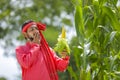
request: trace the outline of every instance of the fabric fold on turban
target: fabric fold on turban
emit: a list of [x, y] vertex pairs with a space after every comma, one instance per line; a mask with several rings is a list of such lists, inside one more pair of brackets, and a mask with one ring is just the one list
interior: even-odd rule
[[29, 27], [33, 25], [36, 25], [37, 26], [39, 30], [43, 30], [43, 32], [46, 28], [46, 25], [42, 23], [38, 22], [31, 22], [27, 24], [26, 24], [22, 30], [22, 32], [26, 32]]

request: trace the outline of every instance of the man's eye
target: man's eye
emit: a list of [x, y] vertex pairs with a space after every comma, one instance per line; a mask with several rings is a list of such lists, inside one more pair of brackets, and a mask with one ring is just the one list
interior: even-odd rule
[[35, 27], [36, 30], [39, 30], [37, 29], [39, 28]]
[[34, 29], [33, 28], [29, 31], [33, 31]]

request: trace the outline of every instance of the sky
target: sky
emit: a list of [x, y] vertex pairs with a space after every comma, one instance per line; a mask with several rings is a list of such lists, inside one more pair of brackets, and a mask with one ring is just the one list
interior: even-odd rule
[[6, 80], [20, 80], [16, 78], [18, 77], [16, 76], [19, 76], [21, 72], [20, 71], [18, 67], [16, 58], [11, 57], [13, 56], [9, 57], [5, 57], [3, 54], [4, 50], [0, 47], [0, 77], [4, 77], [8, 79]]

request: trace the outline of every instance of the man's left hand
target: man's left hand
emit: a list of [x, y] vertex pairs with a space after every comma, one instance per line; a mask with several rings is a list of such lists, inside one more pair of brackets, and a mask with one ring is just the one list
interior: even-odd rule
[[61, 52], [61, 57], [64, 58], [67, 56], [67, 52], [66, 51], [62, 51], [64, 52]]

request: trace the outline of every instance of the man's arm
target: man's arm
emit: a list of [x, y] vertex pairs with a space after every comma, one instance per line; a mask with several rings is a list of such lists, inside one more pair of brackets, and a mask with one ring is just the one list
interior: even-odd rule
[[29, 68], [32, 64], [37, 58], [38, 52], [39, 47], [36, 45], [34, 45], [33, 48], [28, 50], [26, 49], [28, 51], [23, 50], [23, 47], [20, 47], [16, 48], [16, 56], [18, 61], [21, 66], [25, 68]]
[[52, 53], [53, 53], [53, 57], [55, 61], [55, 64], [57, 68], [57, 70], [62, 71], [66, 70], [67, 66], [68, 66], [70, 57], [65, 54], [67, 53], [63, 52], [61, 56], [62, 56], [62, 58], [58, 57], [55, 52], [51, 49]]

